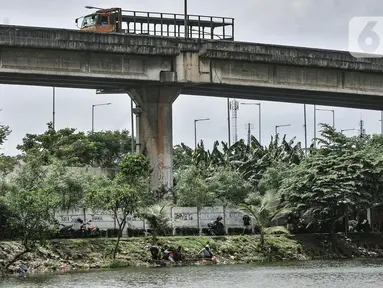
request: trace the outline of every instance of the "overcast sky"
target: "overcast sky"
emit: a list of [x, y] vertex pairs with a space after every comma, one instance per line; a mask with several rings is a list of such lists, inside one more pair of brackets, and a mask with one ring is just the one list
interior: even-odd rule
[[[189, 0], [188, 13], [193, 14], [226, 16], [235, 18], [236, 41], [257, 42], [347, 50], [348, 32], [348, 23], [351, 18], [357, 16], [383, 16], [383, 7], [379, 0], [242, 0], [237, 2], [229, 0]], [[14, 0], [1, 3], [0, 22], [7, 24], [77, 29], [73, 20], [90, 12], [83, 6], [88, 5], [102, 7], [120, 7], [127, 10], [136, 10], [183, 13], [183, 0], [131, 0], [127, 1], [71, 0]], [[130, 98], [125, 95], [96, 95], [94, 90], [67, 89], [60, 88], [56, 90], [56, 128], [72, 127], [86, 131], [91, 130], [91, 105], [97, 103], [112, 102], [111, 106], [97, 107], [95, 115], [95, 130], [118, 129], [130, 128]], [[0, 85], [0, 122], [9, 125], [13, 131], [2, 151], [6, 154], [14, 155], [18, 153], [16, 146], [26, 133], [42, 133], [46, 128], [46, 123], [52, 120], [52, 87], [44, 87]], [[211, 121], [198, 123], [198, 138], [205, 141], [206, 147], [210, 148], [215, 140], [227, 141], [227, 120], [226, 99], [181, 95], [173, 104], [174, 145], [183, 142], [190, 146], [194, 146], [193, 119], [210, 117]], [[275, 125], [286, 124], [293, 126], [280, 129], [290, 137], [296, 136], [303, 143], [304, 136], [303, 123], [303, 105], [262, 101], [262, 141], [265, 145], [273, 133]], [[358, 129], [358, 122], [362, 117], [365, 122], [366, 133], [380, 133], [380, 112], [366, 110], [335, 108], [335, 125], [337, 129]], [[245, 124], [249, 122], [254, 124], [253, 134], [258, 135], [257, 106], [247, 106], [240, 107], [238, 115], [238, 138], [246, 138]], [[310, 140], [313, 136], [313, 106], [308, 104], [308, 134]], [[318, 122], [332, 123], [332, 115], [328, 112], [318, 112]], [[346, 135], [356, 135], [357, 131], [348, 131]], [[317, 108], [333, 109], [328, 107]]]

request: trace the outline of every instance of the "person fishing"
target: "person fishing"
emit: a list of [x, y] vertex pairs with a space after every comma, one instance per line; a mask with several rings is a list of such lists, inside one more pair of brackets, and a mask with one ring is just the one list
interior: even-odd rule
[[25, 266], [22, 264], [20, 264], [18, 271], [20, 279], [21, 278], [25, 278], [27, 276], [25, 275], [26, 271]]
[[174, 262], [173, 255], [174, 257], [174, 254], [171, 248], [168, 247], [170, 246], [165, 245], [163, 249], [163, 257], [162, 259], [164, 260], [168, 260], [172, 262]]
[[202, 252], [203, 253], [203, 257], [204, 259], [208, 259], [210, 260], [212, 259], [214, 255], [212, 251], [209, 246], [210, 245], [206, 245], [198, 254], [199, 256]]
[[155, 244], [151, 246], [150, 251], [152, 258], [152, 260], [160, 260], [161, 258], [160, 252], [161, 250], [161, 244], [159, 243], [158, 242], [156, 246]]

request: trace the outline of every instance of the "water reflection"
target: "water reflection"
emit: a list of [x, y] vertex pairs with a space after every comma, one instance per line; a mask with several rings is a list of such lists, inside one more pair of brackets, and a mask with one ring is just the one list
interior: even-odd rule
[[223, 288], [252, 287], [273, 288], [277, 287], [290, 288], [314, 287], [318, 288], [343, 287], [352, 288], [356, 287], [371, 288], [382, 287], [383, 277], [382, 261], [373, 261], [369, 260], [359, 261], [333, 261], [329, 262], [323, 261], [257, 265], [217, 266], [205, 266], [174, 268], [130, 269], [81, 273], [75, 273], [60, 275], [35, 275], [23, 280], [13, 278], [0, 282], [0, 287], [56, 288], [71, 287], [90, 287], [94, 288], [105, 287], [111, 288], [124, 287], [138, 287], [142, 288], [161, 287], [187, 288], [196, 287], [216, 287]]

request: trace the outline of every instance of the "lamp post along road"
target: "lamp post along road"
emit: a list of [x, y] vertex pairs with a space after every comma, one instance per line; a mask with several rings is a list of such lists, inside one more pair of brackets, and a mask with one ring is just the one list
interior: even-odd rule
[[93, 104], [92, 107], [92, 134], [94, 131], [94, 108], [97, 106], [103, 106], [110, 105], [113, 103], [104, 103], [100, 104]]
[[283, 127], [288, 127], [292, 125], [290, 124], [284, 124], [282, 125], [276, 125], [275, 128], [275, 137], [277, 137], [278, 133], [278, 128]]
[[353, 131], [356, 129], [354, 128], [350, 129], [341, 129], [341, 130], [342, 135], [344, 131]]
[[258, 140], [261, 145], [262, 144], [261, 139], [262, 132], [261, 131], [261, 103], [239, 103], [242, 105], [254, 105], [258, 106], [258, 121], [259, 129], [258, 133], [259, 131]]
[[324, 111], [331, 112], [333, 113], [332, 122], [332, 126], [335, 130], [335, 111], [332, 109], [318, 109], [317, 110], [316, 105], [314, 105], [314, 147], [316, 147], [316, 132], [317, 126], [316, 115], [316, 111]]
[[[321, 111], [332, 112], [332, 126], [335, 130], [335, 110], [331, 109], [316, 109], [317, 111]], [[316, 120], [315, 121], [316, 123]]]
[[202, 118], [198, 119], [195, 119], [194, 122], [194, 130], [195, 146], [195, 150], [197, 147], [197, 131], [196, 126], [197, 122], [202, 121], [207, 121], [211, 119], [209, 118]]

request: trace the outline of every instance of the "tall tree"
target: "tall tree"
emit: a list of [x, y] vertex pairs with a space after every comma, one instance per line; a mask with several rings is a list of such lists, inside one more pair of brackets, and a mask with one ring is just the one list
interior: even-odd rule
[[194, 150], [183, 143], [179, 144], [181, 145], [176, 145], [173, 150], [173, 169], [174, 171], [178, 171], [185, 168], [193, 163], [193, 156]]
[[332, 127], [324, 126], [321, 139], [317, 142], [322, 146], [314, 151], [300, 164], [291, 169], [289, 174], [281, 187], [289, 206], [303, 212], [310, 211], [316, 218], [328, 223], [333, 231], [336, 221], [344, 217], [349, 209], [360, 210], [371, 207], [379, 194], [383, 173], [383, 156], [382, 151], [370, 148], [365, 150], [358, 139], [352, 138], [348, 138], [342, 134], [335, 131]]
[[227, 168], [219, 169], [206, 179], [207, 186], [209, 191], [215, 195], [215, 204], [228, 205], [237, 205], [244, 202], [244, 201], [252, 189], [252, 187], [249, 182], [245, 180], [240, 172], [232, 169], [229, 167]]
[[124, 130], [120, 131], [116, 130], [114, 131], [108, 130], [110, 131], [103, 131], [91, 133], [87, 136], [89, 142], [93, 144], [93, 161], [95, 161], [95, 165], [101, 167], [116, 167], [132, 150], [132, 142], [131, 136], [128, 130]]
[[0, 125], [0, 146], [4, 144], [4, 143], [7, 139], [7, 138], [11, 133], [12, 132], [9, 127], [10, 126]]
[[[0, 174], [6, 175], [8, 173], [12, 171], [15, 166], [19, 161], [18, 157], [8, 156], [3, 154], [3, 153], [1, 154], [0, 155]], [[2, 146], [7, 139], [7, 138], [11, 133], [12, 132], [9, 127], [9, 126], [0, 125], [0, 147]]]
[[29, 158], [27, 163], [20, 165], [11, 173], [6, 176], [1, 176], [0, 195], [3, 200], [3, 205], [9, 212], [8, 224], [19, 232], [24, 250], [7, 263], [2, 267], [4, 271], [22, 255], [35, 249], [39, 243], [44, 245], [44, 241], [50, 236], [51, 227], [55, 224], [55, 210], [60, 208], [62, 199], [61, 193], [67, 189], [72, 190], [73, 186], [63, 185], [65, 182], [61, 181], [59, 176], [63, 174], [62, 168], [57, 171], [57, 166], [43, 166], [41, 161], [37, 158]]
[[183, 206], [196, 207], [209, 206], [213, 206], [216, 201], [215, 194], [210, 190], [206, 181], [206, 171], [202, 170], [196, 166], [192, 165], [181, 172], [178, 176], [177, 185], [175, 189], [175, 193], [177, 205]]
[[26, 155], [37, 155], [43, 158], [46, 164], [49, 164], [52, 156], [66, 162], [67, 166], [89, 166], [107, 168], [115, 168], [122, 159], [131, 152], [131, 136], [127, 130], [119, 131], [107, 131], [95, 132], [87, 134], [83, 132], [78, 132], [72, 128], [64, 128], [57, 131], [53, 129], [52, 123], [48, 123], [48, 128], [43, 134], [27, 134], [23, 139], [23, 143], [16, 148], [21, 151]]
[[113, 258], [115, 258], [118, 252], [120, 240], [122, 233], [126, 226], [129, 216], [138, 212], [140, 208], [147, 206], [151, 202], [149, 188], [149, 178], [151, 171], [150, 162], [148, 158], [141, 154], [132, 154], [125, 157], [123, 161], [119, 164], [120, 171], [114, 179], [109, 179], [103, 176], [91, 186], [89, 186], [86, 198], [89, 206], [93, 208], [104, 209], [112, 212], [117, 223], [119, 232], [115, 247], [113, 253]]
[[120, 240], [128, 220], [128, 216], [137, 212], [140, 207], [140, 190], [146, 188], [143, 182], [140, 186], [120, 183], [115, 179], [111, 179], [103, 177], [93, 183], [95, 185], [90, 186], [86, 195], [86, 201], [89, 207], [96, 209], [103, 209], [112, 212], [118, 228], [118, 236], [115, 247], [113, 251], [113, 258], [115, 258], [118, 252]]

